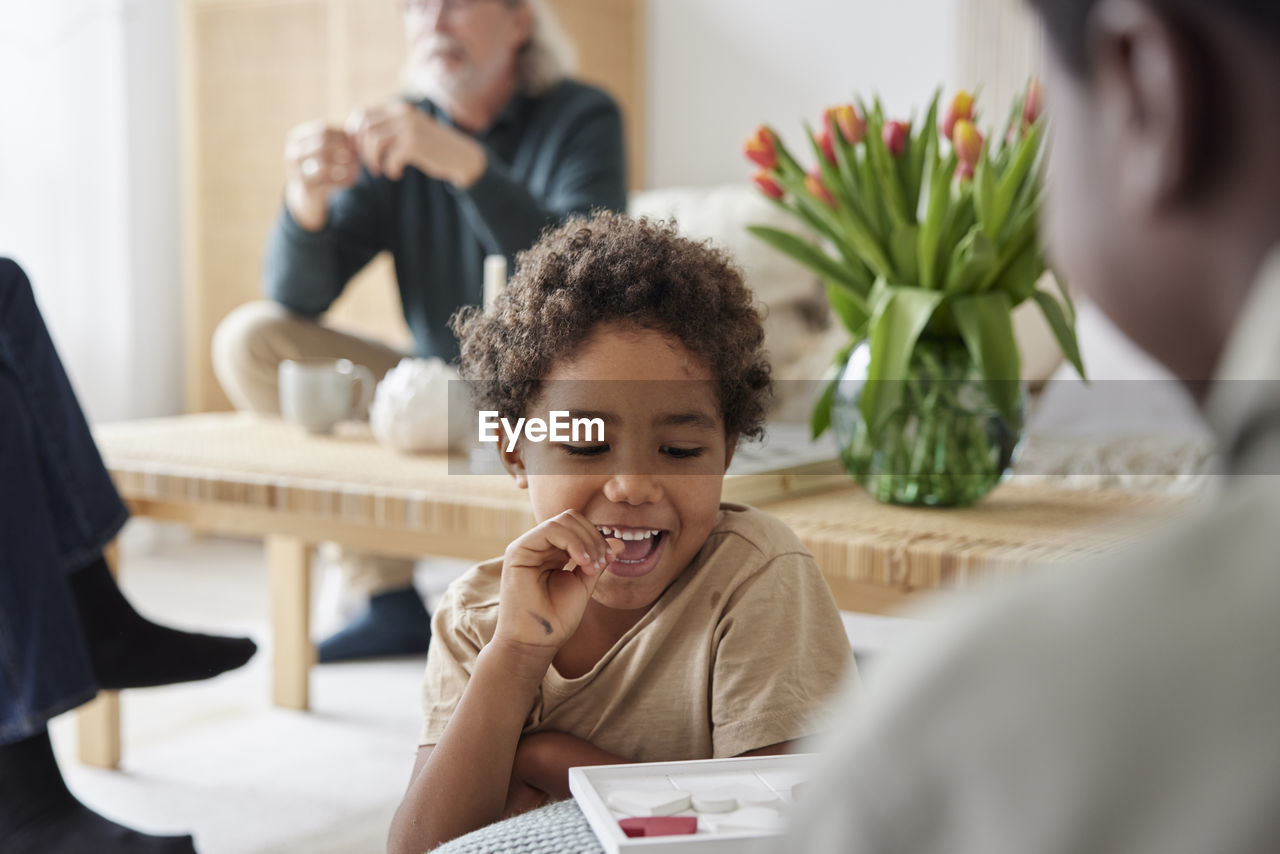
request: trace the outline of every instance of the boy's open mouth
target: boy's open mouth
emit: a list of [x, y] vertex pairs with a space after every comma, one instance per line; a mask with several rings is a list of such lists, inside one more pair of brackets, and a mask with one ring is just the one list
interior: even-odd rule
[[595, 527], [607, 538], [621, 539], [624, 544], [623, 550], [615, 557], [609, 569], [617, 575], [627, 577], [637, 577], [645, 574], [655, 567], [663, 549], [667, 532], [661, 529], [621, 528], [600, 525]]

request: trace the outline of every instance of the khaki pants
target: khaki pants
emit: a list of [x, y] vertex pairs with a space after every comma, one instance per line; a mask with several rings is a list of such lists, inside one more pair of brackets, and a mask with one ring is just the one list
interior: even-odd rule
[[[260, 301], [239, 306], [224, 319], [214, 334], [212, 348], [213, 367], [223, 390], [238, 410], [266, 414], [279, 414], [278, 389], [278, 366], [282, 360], [345, 358], [368, 368], [379, 380], [406, 355], [381, 343], [327, 327], [318, 322], [294, 315], [274, 302]], [[370, 595], [412, 586], [414, 564], [412, 560], [343, 552], [338, 557], [347, 583], [354, 592]]]

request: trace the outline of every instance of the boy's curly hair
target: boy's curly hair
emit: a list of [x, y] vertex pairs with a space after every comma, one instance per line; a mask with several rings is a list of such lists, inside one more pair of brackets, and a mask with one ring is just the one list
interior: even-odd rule
[[672, 336], [706, 363], [717, 380], [720, 410], [729, 436], [759, 438], [770, 391], [770, 368], [763, 351], [763, 328], [739, 269], [721, 249], [680, 236], [672, 223], [636, 220], [614, 212], [600, 212], [548, 230], [534, 246], [518, 256], [517, 271], [489, 314], [474, 306], [461, 309], [450, 322], [461, 343], [460, 373], [473, 386], [477, 404], [512, 419], [525, 416], [555, 362], [573, 354], [598, 323], [628, 322]]

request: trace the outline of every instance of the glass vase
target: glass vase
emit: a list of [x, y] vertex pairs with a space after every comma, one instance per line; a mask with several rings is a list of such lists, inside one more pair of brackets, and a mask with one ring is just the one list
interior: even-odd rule
[[990, 398], [987, 387], [961, 339], [920, 339], [913, 352], [905, 379], [875, 381], [899, 385], [897, 403], [877, 429], [870, 429], [858, 404], [868, 385], [869, 346], [865, 341], [852, 351], [841, 373], [832, 406], [832, 424], [845, 468], [875, 499], [892, 504], [950, 507], [970, 505], [983, 497], [1008, 475], [1020, 446], [1022, 430], [1023, 392], [1019, 389], [1015, 424], [1001, 415]]

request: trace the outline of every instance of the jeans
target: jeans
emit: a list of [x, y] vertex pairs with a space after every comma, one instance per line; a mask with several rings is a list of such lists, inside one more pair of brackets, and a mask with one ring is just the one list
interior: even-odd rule
[[129, 515], [106, 470], [35, 301], [29, 280], [15, 262], [0, 258], [0, 745], [41, 733], [47, 720], [94, 697], [96, 689], [67, 575], [90, 564], [119, 531]]

